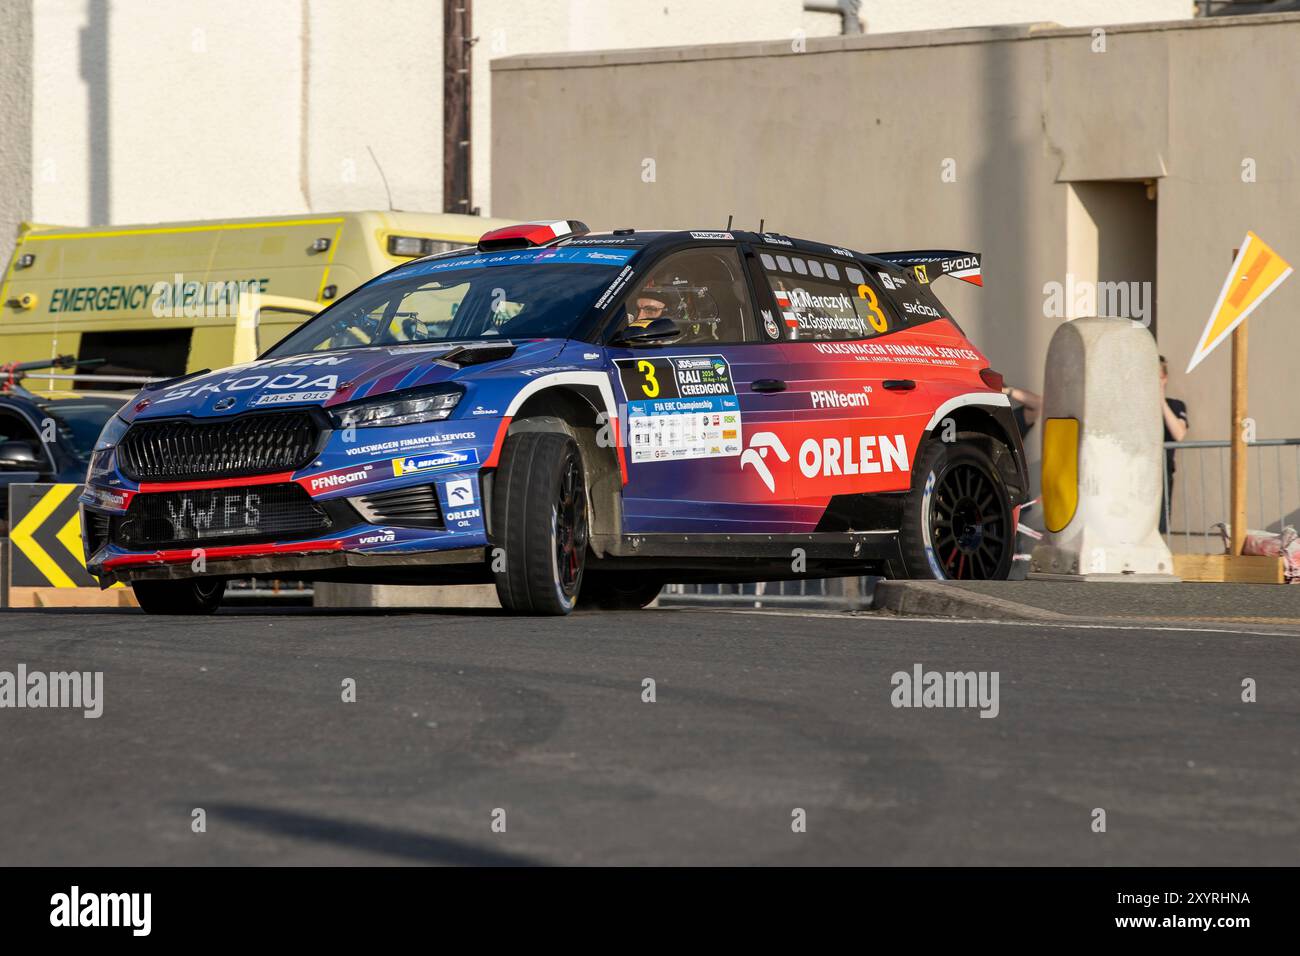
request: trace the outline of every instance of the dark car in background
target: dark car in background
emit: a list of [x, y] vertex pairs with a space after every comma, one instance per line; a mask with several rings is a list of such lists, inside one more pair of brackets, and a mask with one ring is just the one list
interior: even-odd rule
[[40, 390], [10, 384], [0, 387], [0, 535], [8, 533], [9, 485], [31, 483], [79, 483], [83, 482], [98, 435], [130, 395], [125, 393]]

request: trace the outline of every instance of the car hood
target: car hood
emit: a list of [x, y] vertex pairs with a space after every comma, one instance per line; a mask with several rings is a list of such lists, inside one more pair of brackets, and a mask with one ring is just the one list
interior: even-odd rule
[[225, 417], [245, 411], [270, 411], [279, 408], [310, 406], [329, 407], [363, 398], [482, 375], [545, 362], [555, 357], [565, 344], [562, 339], [484, 341], [348, 349], [259, 361], [172, 381], [141, 392], [122, 412], [128, 421], [179, 416]]

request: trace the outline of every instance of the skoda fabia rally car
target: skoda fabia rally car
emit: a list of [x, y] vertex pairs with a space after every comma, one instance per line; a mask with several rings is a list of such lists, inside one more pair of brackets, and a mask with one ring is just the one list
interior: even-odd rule
[[291, 333], [253, 363], [149, 385], [111, 420], [96, 445], [81, 501], [87, 565], [103, 586], [127, 581], [147, 612], [203, 613], [218, 607], [228, 577], [256, 575], [374, 583], [495, 583], [503, 607], [522, 614], [565, 614], [577, 606], [643, 608], [668, 580], [744, 581], [870, 573], [941, 579], [1003, 579], [1012, 565], [1018, 512], [1028, 489], [1023, 452], [1001, 381], [931, 290], [942, 275], [981, 284], [978, 255], [943, 251], [868, 254], [764, 232], [622, 230], [594, 236], [578, 221], [510, 226], [485, 234], [476, 246], [405, 263], [369, 281]]

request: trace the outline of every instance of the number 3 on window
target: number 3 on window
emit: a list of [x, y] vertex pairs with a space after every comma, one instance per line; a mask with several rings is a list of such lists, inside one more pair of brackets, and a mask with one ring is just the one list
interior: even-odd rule
[[646, 360], [640, 360], [637, 364], [638, 371], [644, 374], [646, 381], [641, 385], [644, 395], [648, 398], [654, 398], [658, 396], [660, 391], [660, 387], [655, 375], [655, 369], [652, 363]]
[[858, 297], [867, 301], [869, 311], [868, 320], [872, 327], [878, 332], [883, 333], [888, 331], [888, 325], [887, 320], [881, 310], [874, 290], [864, 283], [857, 287]]

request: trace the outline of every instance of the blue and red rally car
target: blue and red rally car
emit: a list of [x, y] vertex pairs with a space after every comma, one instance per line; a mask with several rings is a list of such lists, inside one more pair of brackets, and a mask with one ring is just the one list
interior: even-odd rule
[[147, 612], [202, 613], [218, 607], [228, 577], [256, 575], [382, 583], [495, 582], [503, 607], [519, 613], [562, 614], [580, 606], [644, 607], [668, 580], [736, 581], [870, 573], [929, 578], [996, 579], [1012, 566], [1018, 512], [1028, 488], [1023, 450], [1000, 379], [932, 292], [931, 281], [947, 275], [981, 284], [979, 255], [942, 251], [868, 254], [764, 232], [619, 230], [594, 236], [578, 221], [527, 224], [489, 232], [474, 247], [408, 262], [368, 282], [297, 329], [253, 363], [150, 385], [109, 422], [97, 444], [81, 500], [88, 567], [103, 585], [128, 581]]

